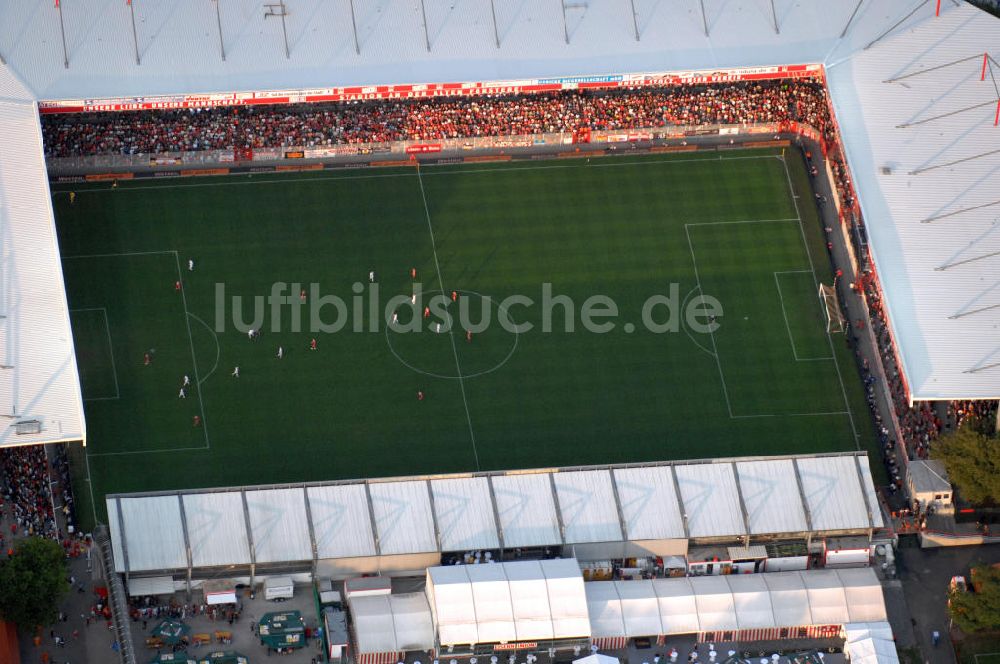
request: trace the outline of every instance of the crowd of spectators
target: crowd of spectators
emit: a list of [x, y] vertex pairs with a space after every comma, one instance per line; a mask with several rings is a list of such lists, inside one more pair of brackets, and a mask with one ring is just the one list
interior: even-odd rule
[[723, 85], [690, 85], [597, 91], [568, 91], [546, 94], [432, 98], [401, 100], [229, 107], [198, 109], [110, 112], [41, 116], [46, 156], [55, 157], [289, 147], [323, 147], [345, 144], [384, 143], [403, 140], [434, 140], [596, 130], [622, 130], [676, 126], [801, 121], [820, 127], [826, 126], [827, 106], [824, 86], [808, 81], [731, 83]]
[[45, 449], [41, 446], [25, 446], [0, 450], [0, 467], [2, 471], [3, 520], [8, 525], [10, 539], [17, 537], [38, 536], [56, 538], [60, 535], [54, 514]]

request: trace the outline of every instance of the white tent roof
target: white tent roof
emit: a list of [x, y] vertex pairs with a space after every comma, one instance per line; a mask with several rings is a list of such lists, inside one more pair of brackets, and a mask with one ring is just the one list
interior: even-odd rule
[[732, 464], [719, 462], [675, 467], [691, 537], [710, 537], [746, 533]]
[[618, 491], [627, 537], [632, 540], [684, 539], [685, 534], [676, 492], [673, 483], [671, 467], [665, 466], [618, 468], [613, 471]]
[[764, 580], [772, 597], [772, 607], [775, 623], [779, 626], [796, 626], [816, 624], [812, 617], [808, 594], [801, 574], [768, 573], [764, 575]]
[[[585, 585], [594, 636], [650, 636], [684, 634], [705, 631], [845, 624], [860, 620], [885, 621], [886, 613], [880, 582], [871, 568], [836, 571], [831, 570], [739, 575], [670, 578], [648, 581], [592, 582]], [[647, 601], [651, 595], [657, 599], [655, 606]], [[630, 611], [637, 617], [630, 622]]]
[[246, 499], [257, 562], [282, 562], [292, 560], [308, 560], [312, 559], [308, 521], [306, 517], [304, 489], [299, 488], [246, 491]]
[[[245, 526], [248, 517], [258, 562], [297, 562], [312, 559], [312, 536], [320, 560], [471, 550], [480, 548], [560, 546], [560, 517], [566, 522], [567, 544], [574, 540], [623, 542], [667, 538], [686, 539], [671, 468], [676, 471], [693, 538], [707, 537], [734, 540], [746, 534], [736, 488], [742, 490], [753, 532], [861, 532], [869, 529], [865, 494], [877, 510], [873, 513], [875, 528], [883, 524], [866, 457], [861, 454], [860, 472], [853, 453], [810, 458], [700, 462], [563, 472], [556, 470], [542, 472], [344, 482], [294, 487], [261, 487], [245, 490], [249, 516], [245, 515], [239, 489], [111, 496], [107, 500], [118, 571], [124, 571], [121, 529], [126, 529], [128, 542], [164, 537], [156, 522], [133, 518], [129, 511], [119, 523], [115, 503], [140, 505], [155, 498], [170, 497], [163, 505], [180, 525], [179, 535], [162, 543], [175, 549], [145, 558], [129, 548], [129, 571], [162, 570], [163, 557], [185, 562], [184, 531], [190, 541], [194, 567], [249, 564], [250, 548]], [[803, 527], [804, 500], [813, 519], [812, 528]], [[796, 463], [803, 486], [803, 495], [793, 489]], [[619, 521], [611, 473], [618, 490], [622, 517]], [[177, 495], [183, 496], [187, 521], [182, 520]], [[488, 489], [493, 482], [495, 507]], [[495, 529], [494, 508], [501, 526]], [[738, 486], [733, 468], [739, 468]]]
[[489, 480], [485, 477], [466, 477], [461, 478], [434, 480], [430, 482], [434, 497], [434, 510], [441, 536], [441, 548], [445, 551], [462, 551], [500, 548], [497, 528], [489, 486]]
[[662, 634], [662, 627], [658, 599], [651, 580], [641, 580], [632, 582], [622, 581], [615, 582], [618, 595], [621, 603], [627, 636], [634, 637]]
[[589, 637], [591, 633], [584, 583], [578, 563], [571, 558], [540, 561], [437, 567], [427, 569], [426, 593], [431, 604], [440, 644], [487, 643], [502, 641], [525, 641], [549, 638]]
[[434, 633], [431, 612], [424, 593], [409, 593], [388, 595], [393, 616], [397, 649], [401, 651], [431, 650], [434, 646]]
[[815, 570], [803, 578], [807, 593], [812, 619], [819, 624], [834, 624], [850, 622], [850, 618], [844, 589], [836, 570]]
[[437, 551], [438, 547], [433, 522], [428, 485], [426, 481], [403, 481], [370, 483], [371, 499], [382, 555]]
[[698, 609], [694, 590], [688, 577], [679, 577], [676, 578], [657, 579], [653, 581], [654, 589], [657, 595], [661, 618], [661, 624], [664, 630], [664, 634], [683, 634], [701, 631]]
[[494, 564], [479, 564], [467, 566], [468, 577], [471, 583], [479, 640], [483, 642], [504, 642], [516, 640], [517, 634], [510, 594], [510, 587], [502, 566]]
[[395, 629], [389, 598], [389, 594], [368, 596], [354, 597], [350, 599], [350, 606], [359, 654], [397, 651]]
[[889, 622], [877, 622], [851, 623], [844, 625], [845, 642], [848, 644], [867, 638], [877, 638], [891, 640], [893, 639], [893, 634]]
[[691, 577], [691, 584], [694, 594], [702, 631], [738, 629], [738, 624], [732, 594], [727, 578], [720, 576]]
[[870, 514], [873, 527], [882, 527], [883, 523], [873, 485], [869, 492], [870, 470], [867, 463], [860, 464], [861, 474], [853, 457], [839, 456], [825, 457], [801, 458], [797, 462], [805, 496], [810, 512], [813, 528], [821, 530], [869, 528], [869, 505], [872, 509]]
[[590, 621], [592, 636], [598, 638], [625, 637], [627, 634], [624, 621], [623, 609], [615, 582], [611, 581], [593, 581], [584, 584]]
[[4, 137], [0, 143], [0, 233], [3, 239], [3, 259], [0, 269], [0, 352], [0, 447], [66, 441], [85, 441], [86, 431], [75, 353], [43, 154], [37, 107], [28, 91], [11, 71], [0, 64], [0, 126]]
[[434, 635], [430, 609], [425, 596], [421, 592], [412, 594], [355, 596], [349, 600], [359, 654], [393, 652], [412, 650], [428, 650], [434, 647]]
[[769, 461], [740, 462], [736, 464], [739, 475], [739, 482], [747, 512], [751, 534], [802, 532], [809, 530], [799, 491], [792, 460], [782, 459]]
[[559, 501], [559, 506], [563, 521], [566, 543], [607, 542], [624, 540], [623, 536], [610, 473], [606, 470], [576, 472], [560, 472], [553, 475]]
[[471, 582], [468, 575], [467, 565], [432, 567], [427, 570], [427, 592], [441, 644], [472, 643], [479, 643], [477, 623], [476, 603]]
[[183, 496], [184, 512], [191, 545], [192, 562], [194, 566], [221, 566], [235, 564], [247, 564], [251, 561], [245, 521], [242, 517], [242, 498], [238, 492], [222, 492], [221, 493], [189, 494]]
[[550, 477], [546, 472], [536, 474], [518, 474], [494, 477], [493, 482], [497, 508], [506, 547], [516, 547], [560, 544], [561, 539]]
[[320, 559], [375, 556], [376, 550], [365, 488], [361, 483], [348, 485], [312, 486], [307, 489], [315, 534], [318, 554]]
[[890, 639], [884, 639], [868, 637], [849, 644], [848, 649], [850, 656], [850, 661], [856, 664], [897, 664], [899, 660], [895, 643]]
[[544, 578], [540, 563], [536, 561], [504, 563], [504, 571], [508, 579], [513, 613], [515, 621], [515, 628], [520, 639], [530, 640], [551, 639], [554, 634], [548, 600], [548, 587], [538, 580]]
[[728, 583], [732, 592], [733, 602], [737, 617], [737, 621], [740, 629], [760, 628], [771, 627], [775, 625], [772, 597], [762, 574], [745, 574], [743, 575], [732, 575], [727, 578]]

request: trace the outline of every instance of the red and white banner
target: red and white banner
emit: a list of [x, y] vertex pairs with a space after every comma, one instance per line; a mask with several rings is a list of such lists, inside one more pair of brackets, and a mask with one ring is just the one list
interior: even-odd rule
[[417, 144], [413, 145], [407, 146], [405, 150], [407, 154], [437, 153], [442, 151], [443, 147], [441, 144]]
[[357, 655], [357, 664], [395, 664], [401, 660], [406, 653], [398, 652], [382, 652], [378, 653], [361, 653]]
[[822, 66], [817, 64], [792, 65], [700, 71], [643, 73], [500, 81], [362, 86], [299, 90], [284, 90], [206, 94], [128, 97], [41, 101], [39, 107], [41, 114], [89, 112], [197, 108], [275, 104], [418, 98], [452, 96], [473, 96], [551, 92], [566, 90], [618, 88], [817, 77], [823, 77]]
[[767, 628], [701, 632], [698, 635], [698, 643], [713, 642], [748, 642], [771, 641], [794, 639], [810, 639], [835, 638], [840, 634], [841, 626], [837, 625]]
[[536, 649], [538, 646], [537, 642], [509, 642], [507, 643], [499, 643], [493, 646], [493, 651], [510, 651], [528, 649]]
[[597, 646], [600, 650], [620, 650], [627, 647], [628, 637], [594, 637], [592, 640], [593, 645]]

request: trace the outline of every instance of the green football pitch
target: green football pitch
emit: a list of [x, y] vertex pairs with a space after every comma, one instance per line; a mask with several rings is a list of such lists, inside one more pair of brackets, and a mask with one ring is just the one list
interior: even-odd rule
[[[793, 150], [645, 156], [228, 177], [58, 186], [53, 193], [88, 426], [88, 446], [77, 454], [79, 504], [103, 519], [105, 493], [520, 468], [865, 449], [874, 444], [861, 386], [842, 335], [829, 335], [816, 285], [832, 281], [823, 237], [801, 155]], [[472, 321], [436, 330], [437, 312], [424, 319], [422, 305], [441, 292], [451, 314], [464, 304]], [[252, 325], [256, 298], [275, 291], [283, 300], [263, 301], [260, 337], [252, 342], [233, 319]], [[618, 316], [593, 319], [611, 330], [585, 330], [584, 308], [607, 309], [595, 294], [615, 302]], [[493, 324], [467, 338], [464, 327], [488, 314]], [[711, 319], [700, 312], [708, 297], [718, 300], [723, 314]], [[423, 331], [404, 333], [386, 326], [393, 311], [402, 325], [418, 325]], [[651, 318], [666, 329], [650, 330], [641, 314], [654, 295]], [[417, 282], [422, 290], [417, 310], [409, 303]], [[316, 316], [325, 325], [343, 329], [315, 331]], [[179, 399], [184, 375], [192, 382]], [[341, 298], [341, 308], [320, 298]]]

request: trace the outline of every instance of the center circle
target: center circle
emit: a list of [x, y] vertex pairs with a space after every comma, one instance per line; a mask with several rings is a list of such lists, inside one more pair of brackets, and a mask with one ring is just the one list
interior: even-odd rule
[[[389, 350], [399, 362], [416, 373], [436, 378], [454, 380], [473, 378], [495, 372], [507, 363], [517, 349], [519, 332], [505, 329], [500, 324], [501, 318], [511, 326], [515, 325], [506, 308], [489, 296], [470, 290], [456, 290], [455, 293], [461, 298], [477, 298], [490, 304], [490, 324], [484, 332], [472, 335], [472, 341], [466, 341], [465, 331], [460, 329], [458, 315], [449, 308], [449, 313], [452, 313], [452, 329], [439, 334], [422, 326], [420, 332], [394, 332], [389, 324], [385, 324], [385, 338]], [[487, 343], [486, 352], [494, 349], [497, 359], [485, 368], [466, 373], [465, 371], [448, 373], [423, 368], [416, 362], [407, 360], [404, 356], [409, 354], [401, 348], [398, 339], [394, 345], [393, 337], [401, 337], [421, 339], [434, 338], [436, 342], [439, 336], [452, 337], [446, 341], [455, 345], [446, 353], [453, 365], [460, 348], [470, 344], [477, 352]], [[426, 303], [439, 294], [449, 296], [444, 290], [434, 290], [421, 292], [422, 302]], [[498, 331], [504, 335], [513, 337], [513, 341], [508, 344], [498, 343], [492, 338], [491, 330], [494, 334]], [[415, 317], [422, 314], [418, 311], [414, 311]], [[403, 304], [399, 310], [410, 306]], [[460, 370], [460, 360], [455, 368]], [[484, 310], [480, 304], [480, 313]]]

